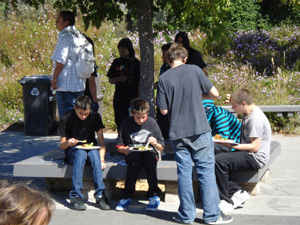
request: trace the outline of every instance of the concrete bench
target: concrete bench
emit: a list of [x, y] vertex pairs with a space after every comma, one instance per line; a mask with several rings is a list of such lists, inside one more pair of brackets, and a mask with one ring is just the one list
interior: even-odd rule
[[[300, 112], [300, 105], [259, 105], [258, 107], [264, 112], [270, 112], [277, 113], [278, 118], [279, 117], [286, 116], [291, 117], [293, 116], [295, 112]], [[235, 111], [232, 109], [231, 105], [222, 105], [219, 107], [226, 109], [235, 115], [236, 115]]]
[[[71, 185], [72, 165], [68, 163], [64, 162], [64, 152], [58, 148], [51, 151], [27, 159], [16, 163], [14, 165], [13, 175], [17, 177], [42, 177], [46, 179], [46, 189], [51, 190], [69, 190]], [[267, 165], [257, 171], [241, 171], [233, 173], [231, 176], [233, 180], [241, 184], [246, 190], [251, 191], [252, 195], [257, 194], [259, 190], [258, 185], [259, 181], [267, 174], [270, 166], [275, 159], [281, 152], [281, 147], [280, 142], [272, 141], [271, 146], [271, 152], [270, 159]], [[174, 202], [177, 197], [177, 171], [176, 162], [172, 159], [167, 160], [160, 160], [157, 165], [157, 172], [158, 180], [162, 182], [165, 186], [165, 202]], [[125, 179], [126, 175], [126, 166], [117, 165], [118, 162], [125, 158], [121, 155], [112, 155], [107, 152], [106, 159], [106, 163], [107, 165], [103, 172], [103, 176], [106, 187], [106, 194], [110, 199], [116, 195], [115, 191], [116, 181], [119, 180]], [[86, 165], [83, 176], [84, 180], [84, 185], [83, 189], [86, 191], [86, 195], [90, 190], [93, 190], [93, 177], [91, 167]], [[142, 169], [139, 175], [139, 179], [146, 179], [146, 172]], [[197, 176], [194, 170], [193, 176], [193, 180], [197, 182]]]

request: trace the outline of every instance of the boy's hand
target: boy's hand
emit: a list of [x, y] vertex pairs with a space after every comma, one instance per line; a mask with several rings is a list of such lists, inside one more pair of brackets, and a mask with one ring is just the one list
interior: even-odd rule
[[126, 156], [132, 152], [132, 151], [129, 150], [129, 146], [124, 147], [126, 146], [122, 147], [120, 147], [118, 148], [118, 152], [125, 154]]
[[101, 165], [103, 171], [106, 167], [106, 162], [103, 160], [101, 160]]
[[74, 138], [71, 138], [67, 140], [69, 147], [71, 147], [75, 146], [78, 142], [78, 140]]
[[156, 147], [157, 143], [157, 139], [156, 138], [151, 136], [149, 139], [149, 143], [154, 147]]

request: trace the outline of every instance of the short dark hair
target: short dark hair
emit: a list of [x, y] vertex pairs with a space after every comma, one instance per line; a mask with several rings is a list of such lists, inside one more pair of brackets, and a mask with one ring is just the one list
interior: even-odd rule
[[86, 110], [91, 109], [92, 102], [90, 98], [89, 97], [84, 95], [85, 96], [79, 96], [76, 100], [75, 104], [75, 108], [78, 109]]
[[60, 10], [60, 14], [63, 18], [63, 21], [69, 21], [69, 26], [75, 25], [75, 16], [73, 12], [65, 10], [61, 11]]
[[178, 60], [178, 59], [182, 60], [183, 63], [186, 57], [188, 57], [188, 52], [181, 44], [177, 43], [173, 43], [167, 53], [167, 59], [171, 64], [174, 60]]
[[254, 100], [253, 102], [253, 97], [251, 93], [248, 90], [244, 89], [239, 89], [235, 91], [231, 94], [231, 99], [233, 99], [237, 102], [236, 103], [241, 104], [246, 101], [247, 105], [253, 104]]
[[119, 41], [121, 42], [119, 42], [117, 47], [119, 48], [122, 47], [126, 48], [129, 52], [129, 57], [133, 58], [134, 56], [135, 58], [135, 53], [132, 42], [131, 41], [129, 38], [124, 38]]
[[140, 113], [142, 114], [147, 113], [148, 115], [150, 107], [148, 102], [146, 100], [138, 98], [134, 98], [136, 99], [131, 100], [130, 104], [131, 108], [130, 111], [131, 109], [131, 114]]

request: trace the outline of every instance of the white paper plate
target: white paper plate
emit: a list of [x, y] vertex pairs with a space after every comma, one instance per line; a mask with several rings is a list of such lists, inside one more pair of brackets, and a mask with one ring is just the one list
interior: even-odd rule
[[76, 146], [77, 149], [89, 150], [98, 149], [101, 147], [99, 146], [94, 146], [86, 147], [80, 146]]
[[235, 145], [240, 144], [238, 143], [233, 140], [221, 140], [213, 139], [213, 142], [218, 143], [223, 143]]

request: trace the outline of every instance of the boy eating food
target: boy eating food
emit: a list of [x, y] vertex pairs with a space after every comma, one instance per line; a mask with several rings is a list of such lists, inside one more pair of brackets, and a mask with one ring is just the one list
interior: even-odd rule
[[[120, 127], [117, 140], [117, 144], [116, 146], [119, 153], [124, 153], [127, 165], [127, 172], [126, 176], [125, 187], [121, 192], [121, 199], [116, 208], [117, 211], [124, 211], [131, 205], [131, 201], [135, 191], [135, 186], [141, 166], [144, 166], [146, 171], [149, 188], [147, 194], [149, 198], [149, 203], [146, 208], [146, 210], [151, 211], [157, 210], [160, 203], [160, 197], [161, 191], [158, 185], [156, 169], [158, 158], [158, 154], [156, 150], [162, 151], [164, 147], [164, 143], [162, 135], [158, 125], [154, 119], [148, 116], [149, 110], [149, 106], [148, 102], [142, 99], [136, 98], [131, 101], [131, 107], [130, 111], [132, 116], [123, 121]], [[143, 150], [133, 151], [130, 149], [140, 146], [146, 146], [149, 142], [149, 150]]]

